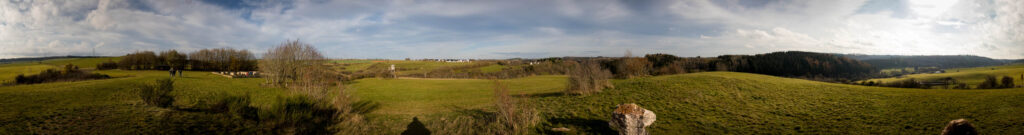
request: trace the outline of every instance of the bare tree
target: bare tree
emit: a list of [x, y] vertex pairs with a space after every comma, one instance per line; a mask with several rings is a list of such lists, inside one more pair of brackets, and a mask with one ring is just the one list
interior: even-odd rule
[[267, 52], [259, 63], [259, 69], [264, 76], [268, 84], [272, 86], [280, 86], [287, 87], [298, 92], [304, 93], [314, 98], [321, 99], [326, 96], [332, 80], [331, 74], [325, 64], [326, 60], [314, 47], [308, 44], [297, 41], [286, 41], [279, 46]]
[[612, 75], [608, 70], [602, 69], [598, 62], [592, 60], [588, 60], [575, 65], [573, 69], [569, 71], [569, 84], [568, 88], [565, 92], [568, 94], [587, 94], [596, 93], [602, 91], [603, 89], [613, 87], [609, 80]]

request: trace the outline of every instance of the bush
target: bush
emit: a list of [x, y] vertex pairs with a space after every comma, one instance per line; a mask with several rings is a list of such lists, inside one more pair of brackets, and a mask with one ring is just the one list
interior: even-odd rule
[[651, 65], [648, 61], [643, 58], [623, 57], [625, 58], [620, 59], [615, 62], [614, 70], [614, 74], [616, 78], [620, 78], [625, 79], [634, 77], [649, 76], [649, 70], [651, 69]]
[[1001, 80], [1001, 88], [1013, 88], [1015, 87], [1014, 83], [1014, 79], [1013, 78], [1008, 76], [1004, 76]]
[[96, 69], [99, 70], [104, 70], [117, 69], [118, 67], [117, 62], [109, 61], [107, 62], [101, 63], [96, 65]]
[[103, 79], [110, 78], [110, 76], [101, 74], [91, 73], [79, 70], [78, 66], [70, 65], [65, 65], [64, 70], [48, 69], [43, 71], [38, 74], [34, 75], [27, 75], [20, 74], [15, 77], [15, 84], [32, 84], [52, 82], [67, 81], [78, 81], [82, 80]]
[[136, 90], [138, 91], [138, 94], [146, 104], [152, 105], [164, 108], [172, 106], [175, 98], [171, 96], [169, 92], [173, 91], [173, 80], [166, 78], [156, 80], [155, 84], [145, 84], [137, 86]]
[[272, 134], [327, 134], [332, 133], [330, 127], [338, 123], [342, 120], [339, 116], [341, 116], [338, 110], [329, 104], [303, 96], [295, 96], [281, 99], [279, 103], [260, 113], [260, 123], [265, 124], [269, 130], [277, 132]]
[[209, 110], [216, 112], [225, 113], [236, 118], [240, 118], [250, 120], [258, 120], [258, 114], [259, 110], [257, 108], [250, 106], [251, 102], [247, 96], [230, 96], [222, 99], [210, 106]]
[[888, 87], [908, 88], [919, 88], [926, 89], [930, 88], [930, 86], [922, 84], [921, 82], [914, 78], [910, 78], [900, 81], [898, 81], [884, 84], [881, 86]]
[[531, 128], [539, 122], [540, 117], [534, 108], [525, 100], [519, 100], [509, 96], [508, 87], [495, 80], [495, 99], [496, 112], [488, 112], [481, 109], [467, 110], [456, 110], [457, 115], [453, 118], [443, 119], [431, 122], [427, 124], [428, 128], [433, 130], [435, 134], [498, 134], [503, 135], [524, 134], [528, 134]]
[[527, 103], [522, 100], [516, 100], [509, 96], [509, 92], [508, 87], [495, 80], [495, 105], [497, 108], [496, 117], [497, 115], [497, 122], [503, 126], [504, 134], [524, 134], [528, 132], [528, 128], [537, 123], [539, 119], [537, 112]]
[[569, 71], [569, 84], [568, 88], [565, 92], [568, 94], [587, 94], [596, 93], [602, 91], [603, 89], [613, 87], [613, 86], [609, 80], [611, 74], [609, 71], [602, 69], [596, 61], [588, 60], [581, 63], [575, 65], [572, 70]]
[[1000, 87], [995, 76], [987, 76], [985, 80], [980, 84], [979, 84], [977, 88], [980, 89], [995, 89]]

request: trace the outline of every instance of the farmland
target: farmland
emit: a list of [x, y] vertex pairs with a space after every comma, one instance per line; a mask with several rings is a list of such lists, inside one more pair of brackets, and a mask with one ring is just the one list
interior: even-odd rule
[[[569, 134], [596, 134], [613, 132], [607, 125], [608, 115], [617, 103], [636, 103], [658, 114], [658, 121], [649, 128], [655, 134], [777, 133], [782, 134], [808, 133], [812, 134], [847, 133], [874, 134], [898, 133], [927, 134], [936, 133], [948, 120], [960, 118], [971, 119], [981, 132], [992, 134], [1021, 134], [1024, 126], [1019, 120], [1024, 118], [1020, 113], [1024, 111], [1024, 91], [1019, 88], [986, 90], [933, 90], [873, 87], [828, 83], [735, 72], [706, 72], [614, 80], [615, 88], [594, 95], [574, 96], [560, 94], [565, 87], [565, 76], [535, 76], [522, 78], [498, 80], [507, 85], [516, 98], [525, 99], [539, 110], [543, 122], [532, 131], [540, 133], [551, 132], [549, 128], [566, 127], [573, 129]], [[172, 115], [173, 110], [147, 106], [132, 92], [132, 86], [168, 76], [165, 71], [139, 71], [105, 70], [96, 72], [111, 75], [113, 79], [10, 86], [0, 87], [0, 107], [10, 111], [0, 112], [0, 132], [67, 133], [114, 133], [118, 134], [157, 133], [167, 126], [158, 123], [172, 119], [206, 118], [208, 114], [192, 113], [185, 115]], [[401, 132], [413, 117], [418, 117], [426, 123], [433, 123], [457, 114], [452, 112], [463, 110], [493, 110], [494, 80], [476, 79], [430, 79], [416, 78], [394, 79], [366, 78], [347, 84], [345, 89], [359, 99], [379, 102], [381, 107], [367, 115], [370, 121], [384, 125], [376, 130], [381, 133], [390, 134]], [[172, 95], [179, 99], [174, 104], [178, 106], [195, 106], [203, 102], [227, 96], [247, 96], [253, 99], [252, 106], [264, 108], [274, 105], [277, 98], [292, 95], [283, 89], [261, 87], [262, 78], [227, 78], [204, 72], [185, 72], [185, 77], [176, 78]], [[4, 65], [6, 70], [43, 69], [49, 65], [23, 64], [19, 65]], [[71, 63], [87, 63], [101, 58], [66, 60]], [[983, 68], [961, 69], [961, 72], [984, 72]], [[1006, 66], [998, 68], [1010, 69], [1015, 66]]]
[[872, 79], [868, 81], [894, 82], [912, 78], [923, 80], [934, 80], [949, 77], [970, 85], [977, 85], [984, 81], [987, 76], [1001, 77], [1006, 76], [1012, 77], [1019, 82], [1023, 73], [1024, 75], [1024, 64], [1016, 64], [1014, 65], [992, 66], [986, 67], [964, 68], [945, 69], [945, 73], [933, 73], [913, 74], [890, 78]]

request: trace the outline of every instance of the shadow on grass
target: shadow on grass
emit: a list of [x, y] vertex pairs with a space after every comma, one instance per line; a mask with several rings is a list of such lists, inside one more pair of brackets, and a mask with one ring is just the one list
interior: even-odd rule
[[550, 92], [548, 93], [543, 93], [525, 94], [520, 94], [514, 95], [514, 97], [521, 98], [537, 98], [550, 97], [561, 96], [565, 95], [564, 93], [560, 92]]
[[[618, 133], [609, 126], [608, 121], [604, 120], [596, 119], [570, 118], [552, 118], [547, 120], [551, 124], [552, 128], [555, 127], [567, 127], [572, 129], [577, 134], [583, 133], [584, 134], [593, 134], [610, 135], [614, 135]], [[545, 129], [543, 134], [567, 134], [562, 132], [557, 132]]]

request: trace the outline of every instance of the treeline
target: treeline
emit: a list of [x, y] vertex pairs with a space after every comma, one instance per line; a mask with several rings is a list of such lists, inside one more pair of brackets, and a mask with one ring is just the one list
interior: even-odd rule
[[[498, 64], [507, 67], [497, 72], [480, 72], [479, 68], [493, 64], [486, 61], [478, 61], [482, 63], [480, 64], [439, 68], [425, 73], [405, 75], [411, 77], [440, 78], [514, 78], [535, 75], [565, 75], [579, 63], [593, 63], [598, 65], [601, 69], [609, 71], [612, 77], [621, 79], [657, 75], [664, 75], [711, 71], [728, 71], [753, 73], [789, 77], [805, 78], [822, 81], [841, 82], [845, 83], [851, 80], [858, 80], [872, 77], [877, 70], [869, 64], [853, 59], [831, 54], [793, 51], [753, 55], [725, 55], [717, 57], [707, 58], [696, 57], [692, 58], [686, 58], [665, 54], [648, 54], [642, 57], [634, 57], [627, 55], [623, 57], [567, 57], [524, 60], [519, 59], [498, 61]], [[350, 76], [345, 80], [369, 77], [385, 77], [394, 76], [387, 68], [386, 64], [375, 64], [366, 70], [342, 73]], [[399, 73], [403, 69], [398, 67]]]
[[[942, 78], [931, 80], [925, 80], [913, 78], [906, 79], [898, 81], [889, 82], [875, 81], [862, 81], [858, 84], [868, 86], [894, 87], [901, 88], [913, 88], [930, 89], [938, 87], [942, 89], [972, 89], [971, 85], [962, 82], [958, 80], [951, 77]], [[1005, 76], [998, 78], [995, 76], [986, 76], [984, 81], [982, 83], [978, 84], [973, 88], [980, 89], [992, 89], [1013, 88], [1017, 87], [1016, 83], [1013, 77]]]
[[863, 61], [870, 64], [879, 69], [914, 67], [935, 67], [943, 69], [950, 68], [976, 67], [1000, 65], [1006, 63], [1006, 62], [985, 57], [969, 55], [949, 55], [945, 56], [941, 55], [931, 56], [911, 56], [889, 55], [843, 55], [843, 56]]
[[254, 55], [250, 52], [246, 50], [239, 50], [227, 48], [220, 49], [204, 49], [187, 54], [173, 50], [163, 51], [158, 54], [151, 51], [144, 51], [127, 54], [117, 63], [108, 62], [97, 65], [97, 69], [108, 69], [114, 66], [124, 70], [167, 70], [174, 69], [183, 70], [187, 69], [192, 70], [215, 71], [252, 71], [257, 69], [257, 61]]
[[78, 66], [68, 64], [64, 66], [63, 70], [52, 69], [48, 69], [43, 71], [38, 74], [34, 75], [28, 75], [18, 74], [15, 78], [14, 84], [32, 84], [53, 82], [72, 81], [88, 80], [99, 79], [103, 79], [110, 78], [110, 76], [102, 74], [95, 73], [91, 73], [84, 71], [80, 70]]
[[864, 79], [872, 76], [876, 69], [869, 64], [860, 61], [831, 54], [794, 51], [752, 55], [725, 55], [713, 58], [684, 58], [666, 54], [649, 54], [641, 58], [628, 57], [618, 58], [593, 58], [600, 60], [604, 69], [609, 69], [616, 78], [627, 78], [639, 76], [676, 74], [709, 71], [728, 71], [764, 74], [778, 76], [805, 78], [824, 81], [842, 81]]
[[718, 57], [718, 62], [723, 65], [727, 66], [729, 71], [745, 72], [790, 77], [800, 77], [818, 79], [827, 79], [831, 78], [848, 79], [862, 79], [870, 77], [877, 70], [869, 64], [850, 58], [829, 54], [808, 52], [792, 51], [778, 52], [748, 56], [727, 55]]

